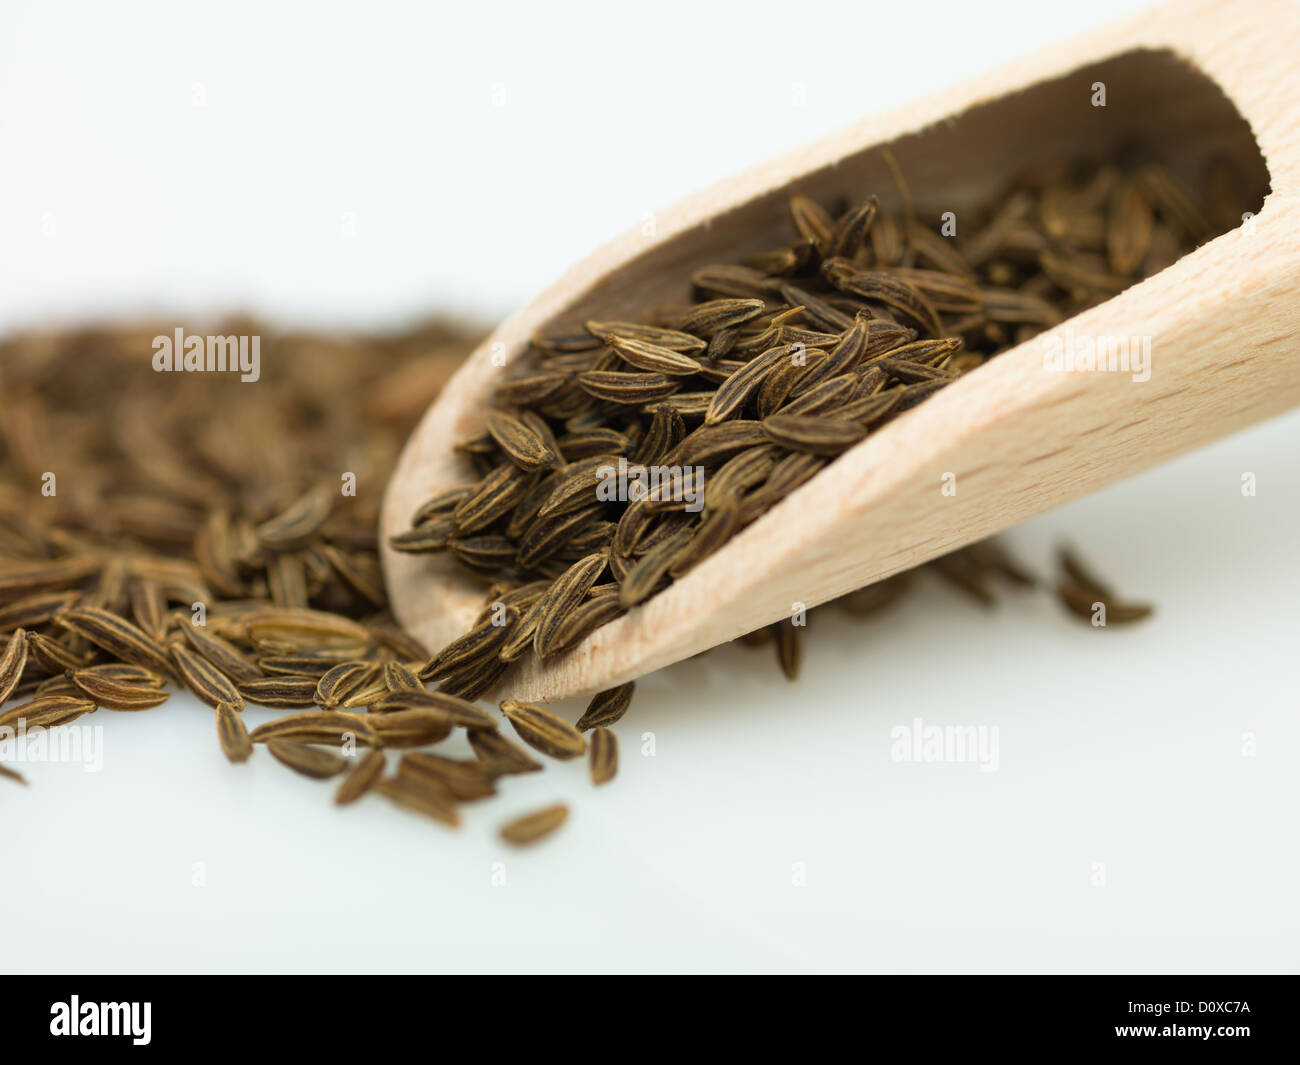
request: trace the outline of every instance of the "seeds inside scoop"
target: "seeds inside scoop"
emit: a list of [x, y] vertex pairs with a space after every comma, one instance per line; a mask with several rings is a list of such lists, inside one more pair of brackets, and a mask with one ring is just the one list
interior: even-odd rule
[[[1151, 161], [1042, 169], [1013, 182], [1001, 198], [969, 213], [959, 234], [928, 229], [892, 155], [884, 153], [895, 184], [891, 205], [882, 189], [836, 211], [800, 192], [789, 199], [789, 242], [744, 259], [694, 267], [681, 278], [691, 297], [680, 304], [646, 306], [640, 313], [559, 323], [535, 337], [485, 412], [488, 430], [461, 443], [460, 452], [472, 457], [477, 481], [441, 492], [417, 511], [416, 528], [398, 537], [402, 550], [446, 551], [506, 592], [545, 581], [549, 586], [495, 631], [482, 623], [433, 657], [420, 675], [427, 680], [457, 670], [455, 690], [483, 695], [499, 680], [501, 664], [559, 656], [687, 574], [848, 450], [1002, 352], [1160, 270], [1172, 259], [1157, 246], [1189, 251], [1229, 215], [1220, 200], [1234, 185], [1215, 161], [1211, 210], [1174, 173]], [[937, 562], [945, 577], [986, 599], [985, 580], [963, 559]], [[781, 669], [792, 679], [799, 669], [800, 633], [775, 629]], [[447, 526], [419, 545], [420, 524], [433, 513]], [[1076, 580], [1060, 593], [1076, 613], [1084, 593]], [[1116, 621], [1143, 615], [1137, 606], [1112, 602]], [[609, 484], [612, 469], [628, 484], [643, 475], [642, 491]], [[454, 509], [446, 510], [447, 492], [464, 492]]]

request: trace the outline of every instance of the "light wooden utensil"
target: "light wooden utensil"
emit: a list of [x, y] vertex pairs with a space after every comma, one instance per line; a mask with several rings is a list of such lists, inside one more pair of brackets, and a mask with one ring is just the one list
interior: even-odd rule
[[[505, 677], [514, 697], [543, 700], [590, 693], [637, 677], [767, 624], [938, 556], [1300, 403], [1300, 7], [1286, 0], [1226, 1], [1166, 6], [855, 127], [724, 182], [657, 215], [652, 237], [639, 230], [601, 249], [498, 329], [455, 376], [409, 441], [387, 491], [382, 522], [383, 539], [406, 529], [419, 503], [473, 476], [451, 445], [481, 429], [489, 398], [536, 331], [555, 325], [634, 316], [641, 307], [683, 299], [691, 270], [710, 263], [731, 261], [789, 240], [783, 204], [794, 189], [823, 201], [877, 191], [887, 205], [892, 183], [879, 149], [888, 145], [925, 204], [951, 204], [960, 226], [964, 208], [988, 199], [1026, 163], [1079, 155], [1103, 156], [1130, 141], [1154, 147], [1171, 168], [1190, 177], [1212, 152], [1227, 152], [1270, 189], [1259, 214], [1142, 283], [977, 369], [866, 439], [669, 588], [543, 668], [531, 663]], [[402, 555], [384, 547], [385, 573], [396, 616], [434, 652], [460, 634], [484, 606], [484, 590], [447, 557]], [[1043, 358], [1049, 340], [1077, 337], [1151, 337], [1151, 379], [1141, 383], [1127, 373], [1051, 370]], [[951, 474], [957, 493], [940, 491]], [[1103, 84], [1106, 106], [1093, 106]]]

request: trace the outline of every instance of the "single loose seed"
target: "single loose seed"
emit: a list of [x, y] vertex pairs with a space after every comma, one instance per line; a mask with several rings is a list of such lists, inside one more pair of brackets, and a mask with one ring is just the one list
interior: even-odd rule
[[504, 825], [500, 830], [501, 837], [508, 842], [518, 845], [531, 844], [553, 833], [568, 819], [569, 810], [565, 804], [556, 804], [517, 818]]
[[326, 779], [335, 776], [346, 768], [347, 760], [339, 754], [301, 743], [282, 741], [271, 741], [266, 744], [269, 751], [278, 761], [302, 775], [318, 779]]
[[376, 781], [372, 786], [373, 790], [383, 795], [396, 804], [452, 827], [458, 827], [460, 820], [454, 799], [441, 783], [434, 779], [416, 774], [410, 774]]
[[586, 743], [581, 733], [572, 725], [552, 712], [536, 705], [512, 700], [501, 702], [501, 709], [521, 739], [535, 750], [561, 760], [579, 757], [586, 752]]
[[629, 683], [597, 693], [592, 699], [576, 726], [579, 731], [586, 731], [598, 727], [606, 727], [615, 723], [623, 717], [629, 707], [635, 691], [635, 682]]
[[608, 728], [598, 727], [592, 731], [590, 746], [590, 757], [589, 768], [592, 781], [597, 786], [606, 783], [616, 775], [618, 762], [618, 748], [616, 736]]
[[107, 709], [126, 712], [146, 710], [160, 705], [170, 697], [169, 691], [150, 682], [137, 679], [126, 679], [110, 676], [92, 669], [71, 671], [71, 678], [76, 687], [97, 705]]
[[504, 737], [496, 729], [469, 729], [468, 736], [469, 744], [489, 772], [499, 775], [518, 774], [539, 771], [543, 768], [542, 764], [534, 760], [520, 747]]
[[217, 704], [215, 711], [219, 742], [223, 752], [231, 763], [237, 764], [248, 760], [253, 752], [253, 745], [249, 734], [236, 705], [230, 703], [222, 702]]
[[218, 669], [203, 658], [182, 646], [176, 644], [172, 649], [172, 655], [184, 683], [194, 695], [215, 708], [223, 703], [233, 704], [237, 709], [242, 709], [243, 699], [233, 682]]
[[276, 676], [241, 683], [238, 687], [239, 692], [246, 700], [261, 706], [280, 709], [290, 709], [314, 705], [317, 680], [311, 677]]
[[354, 802], [370, 790], [383, 773], [386, 763], [384, 753], [379, 750], [371, 750], [361, 758], [340, 784], [334, 799], [336, 805], [346, 805]]

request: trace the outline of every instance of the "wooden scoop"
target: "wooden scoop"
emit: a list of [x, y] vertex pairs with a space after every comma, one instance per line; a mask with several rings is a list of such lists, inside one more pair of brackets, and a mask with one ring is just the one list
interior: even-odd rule
[[[1153, 148], [1174, 172], [1192, 177], [1209, 154], [1225, 152], [1271, 189], [1259, 214], [1138, 285], [982, 366], [868, 437], [683, 578], [544, 668], [532, 662], [506, 676], [505, 686], [517, 698], [547, 700], [609, 688], [743, 634], [931, 559], [1300, 403], [1300, 7], [1283, 0], [1226, 1], [1165, 6], [833, 136], [697, 194], [592, 255], [496, 331], [455, 376], [412, 435], [388, 489], [382, 519], [383, 540], [408, 528], [415, 508], [438, 492], [474, 478], [452, 444], [481, 430], [491, 396], [535, 332], [556, 325], [636, 317], [641, 307], [683, 300], [691, 271], [788, 242], [785, 200], [794, 190], [824, 201], [876, 191], [887, 205], [893, 185], [879, 149], [889, 145], [913, 189], [957, 212], [993, 197], [1016, 171], [1039, 160], [1106, 155], [1133, 141]], [[485, 604], [483, 588], [445, 556], [403, 555], [384, 548], [383, 561], [395, 614], [432, 652], [462, 633]], [[1053, 370], [1044, 360], [1047, 343], [1081, 337], [1152, 337], [1151, 378], [1136, 382], [1132, 373]]]

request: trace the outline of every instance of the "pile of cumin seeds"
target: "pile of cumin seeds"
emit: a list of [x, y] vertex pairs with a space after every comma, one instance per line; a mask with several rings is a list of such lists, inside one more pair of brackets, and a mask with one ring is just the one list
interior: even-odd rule
[[[0, 739], [11, 742], [26, 729], [57, 727], [98, 711], [139, 712], [159, 708], [179, 686], [213, 708], [216, 747], [233, 763], [247, 762], [262, 745], [275, 760], [302, 776], [322, 780], [343, 776], [334, 798], [344, 806], [372, 791], [439, 822], [456, 825], [460, 803], [492, 795], [503, 777], [542, 769], [525, 747], [500, 734], [498, 718], [467, 700], [427, 690], [416, 674], [429, 652], [399, 627], [389, 612], [377, 556], [378, 509], [395, 458], [422, 413], [482, 334], [440, 321], [390, 338], [275, 334], [249, 320], [217, 326], [216, 336], [257, 336], [261, 342], [261, 378], [243, 383], [236, 374], [154, 372], [154, 339], [173, 335], [173, 324], [16, 335], [0, 342], [0, 383], [8, 413], [0, 425]], [[544, 708], [515, 704], [506, 716], [525, 743], [552, 758], [586, 754], [583, 733]], [[558, 829], [567, 811], [552, 807], [504, 826], [503, 839], [528, 843]], [[617, 771], [617, 746], [604, 734], [592, 749], [591, 777], [602, 784]], [[463, 728], [474, 758], [451, 758], [429, 750]], [[593, 703], [601, 724], [611, 724], [626, 709], [628, 696]], [[243, 720], [247, 704], [285, 712], [251, 729]], [[0, 777], [26, 785], [23, 774], [0, 764]]]
[[[439, 323], [388, 338], [270, 334], [253, 322], [228, 322], [216, 331], [263, 338], [262, 379], [153, 372], [151, 340], [173, 325], [23, 335], [0, 341], [0, 730], [71, 723], [97, 710], [140, 712], [160, 707], [182, 685], [213, 709], [216, 747], [234, 764], [248, 761], [263, 745], [275, 761], [308, 778], [339, 779], [334, 801], [345, 806], [372, 792], [440, 823], [458, 824], [461, 804], [494, 795], [505, 778], [543, 768], [531, 752], [566, 761], [586, 756], [593, 785], [606, 784], [618, 770], [614, 727], [629, 709], [633, 684], [597, 694], [575, 726], [544, 708], [506, 700], [501, 716], [475, 702], [524, 653], [557, 653], [634, 602], [641, 601], [809, 477], [851, 441], [841, 425], [847, 407], [865, 433], [1009, 344], [1110, 293], [1095, 281], [1113, 238], [1120, 258], [1143, 252], [1133, 278], [1162, 267], [1201, 230], [1197, 214], [1202, 208], [1160, 170], [1124, 175], [1114, 167], [1030, 182], [990, 209], [979, 255], [965, 249], [983, 310], [959, 313], [941, 259], [948, 249], [907, 216], [890, 217], [871, 201], [836, 218], [805, 200], [791, 204], [792, 244], [734, 267], [700, 271], [691, 307], [654, 312], [646, 325], [593, 323], [593, 330], [539, 339], [532, 373], [506, 386], [509, 402], [489, 416], [488, 435], [463, 447], [483, 479], [429, 504], [400, 539], [405, 550], [450, 549], [485, 580], [485, 615], [469, 634], [433, 655], [402, 631], [390, 614], [376, 555], [379, 500], [400, 446], [461, 358], [479, 339], [474, 331]], [[697, 528], [656, 498], [624, 527], [631, 506], [585, 514], [592, 485], [582, 480], [546, 481], [591, 458], [668, 456], [688, 444], [711, 473]], [[973, 545], [926, 566], [986, 606], [999, 582], [1034, 583], [992, 544]], [[1063, 557], [1062, 601], [1095, 625], [1098, 600], [1119, 622], [1144, 617], [1149, 607], [1120, 600], [1076, 560]], [[502, 826], [506, 842], [526, 844], [554, 833], [569, 815], [562, 805], [548, 806]], [[772, 644], [785, 674], [798, 675], [803, 627], [784, 622], [741, 639]], [[908, 589], [910, 573], [836, 601], [859, 617], [886, 608]], [[735, 379], [762, 355], [761, 343], [803, 346], [809, 358]], [[647, 383], [626, 380], [625, 363], [651, 377], [674, 378], [661, 398], [620, 403]], [[474, 757], [450, 757], [436, 748], [459, 730]], [[879, 273], [871, 297], [833, 278]], [[286, 713], [250, 729], [246, 705]], [[855, 274], [818, 273], [837, 258], [865, 268]], [[1206, 207], [1200, 216], [1226, 228], [1228, 211]], [[507, 626], [486, 626], [490, 607], [506, 608]], [[738, 452], [727, 434], [764, 433]], [[865, 416], [882, 394], [891, 405], [880, 418]], [[524, 505], [517, 474], [533, 475]], [[25, 783], [21, 773], [0, 765], [0, 777]]]
[[[618, 744], [612, 729], [629, 710], [635, 684], [595, 695], [575, 726], [543, 708], [507, 701], [500, 717], [445, 690], [429, 691], [417, 675], [429, 654], [390, 618], [375, 556], [376, 504], [396, 451], [442, 381], [478, 339], [468, 331], [434, 326], [388, 340], [263, 335], [263, 381], [244, 385], [222, 378], [155, 375], [146, 368], [151, 328], [14, 337], [0, 344], [0, 372], [14, 416], [0, 428], [0, 728], [55, 727], [97, 711], [137, 712], [159, 708], [180, 685], [214, 708], [215, 747], [233, 763], [245, 763], [263, 746], [275, 761], [312, 780], [337, 780], [335, 803], [348, 806], [371, 792], [444, 825], [457, 825], [461, 804], [495, 795], [509, 776], [539, 772], [545, 759], [586, 760], [593, 785], [604, 785], [618, 772]], [[987, 606], [998, 583], [1031, 584], [1033, 580], [990, 543], [965, 548], [926, 567]], [[556, 832], [569, 816], [564, 805], [551, 805], [510, 821], [500, 831], [507, 843], [526, 845]], [[805, 628], [785, 622], [743, 638], [743, 643], [772, 643], [786, 675], [796, 676]], [[836, 601], [853, 616], [871, 615], [898, 600], [915, 575], [905, 574]], [[246, 704], [284, 712], [250, 729], [243, 721]], [[472, 759], [439, 753], [455, 731], [464, 732]], [[359, 410], [334, 411], [331, 388], [360, 399]], [[356, 495], [325, 493], [321, 484], [355, 478]], [[223, 450], [212, 442], [239, 436], [250, 446]], [[23, 774], [0, 764], [0, 777], [25, 785]], [[55, 474], [53, 495], [41, 494], [46, 472]], [[151, 414], [144, 430], [123, 417]], [[341, 755], [353, 743], [364, 752], [355, 759]]]
[[[482, 432], [457, 446], [479, 478], [424, 502], [390, 545], [409, 553], [445, 552], [488, 583], [485, 609], [469, 632], [435, 655], [419, 673], [443, 690], [474, 699], [492, 689], [517, 660], [558, 656], [669, 585], [871, 433], [1001, 352], [1157, 272], [1202, 242], [1239, 224], [1247, 205], [1231, 163], [1219, 157], [1208, 163], [1202, 197], [1153, 160], [1051, 165], [1025, 175], [950, 238], [920, 223], [913, 211], [885, 212], [877, 198], [829, 207], [797, 194], [788, 201], [789, 242], [759, 255], [700, 268], [682, 282], [692, 300], [674, 307], [647, 307], [639, 321], [587, 320], [536, 336], [518, 371], [499, 387]], [[967, 551], [934, 564], [943, 575], [985, 599], [978, 556]], [[648, 490], [611, 499], [603, 483], [618, 464], [643, 475]], [[798, 633], [785, 622], [771, 630], [786, 675], [798, 672]], [[914, 202], [890, 156], [902, 204]]]

